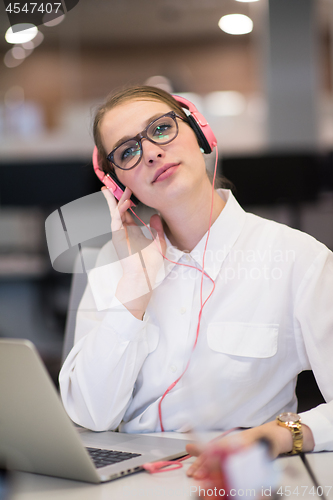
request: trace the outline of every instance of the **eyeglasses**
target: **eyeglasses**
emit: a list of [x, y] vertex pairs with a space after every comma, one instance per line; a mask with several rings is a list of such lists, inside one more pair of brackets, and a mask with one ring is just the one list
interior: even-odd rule
[[178, 115], [173, 111], [171, 111], [166, 114], [154, 120], [140, 133], [131, 139], [124, 142], [111, 151], [107, 157], [107, 159], [120, 169], [127, 170], [131, 169], [137, 166], [141, 160], [143, 152], [142, 151], [142, 139], [146, 139], [155, 144], [162, 145], [168, 144], [176, 138], [178, 134], [178, 127], [177, 118], [184, 119]]

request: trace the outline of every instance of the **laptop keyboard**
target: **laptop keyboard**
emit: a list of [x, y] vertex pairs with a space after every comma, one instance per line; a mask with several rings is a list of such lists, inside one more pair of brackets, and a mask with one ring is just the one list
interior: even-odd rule
[[93, 461], [96, 468], [101, 468], [112, 464], [117, 463], [136, 457], [141, 456], [141, 454], [111, 450], [92, 448], [86, 448], [90, 456]]

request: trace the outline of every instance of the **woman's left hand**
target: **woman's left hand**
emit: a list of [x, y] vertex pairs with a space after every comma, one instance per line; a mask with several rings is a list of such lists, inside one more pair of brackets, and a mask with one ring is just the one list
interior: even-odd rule
[[[271, 445], [270, 449], [272, 458], [276, 458], [279, 454], [287, 453], [292, 450], [293, 442], [291, 432], [286, 428], [279, 426], [275, 420], [268, 423], [230, 435], [216, 439], [209, 443], [204, 447], [199, 445], [191, 444], [187, 445], [186, 449], [189, 454], [193, 456], [198, 456], [197, 460], [191, 465], [187, 472], [187, 475], [196, 479], [203, 479], [209, 476], [210, 472], [209, 450], [216, 447], [228, 449], [235, 446], [249, 446], [262, 439], [266, 439]], [[304, 424], [302, 425], [303, 435], [303, 451], [312, 451], [314, 447], [314, 440], [311, 430]]]

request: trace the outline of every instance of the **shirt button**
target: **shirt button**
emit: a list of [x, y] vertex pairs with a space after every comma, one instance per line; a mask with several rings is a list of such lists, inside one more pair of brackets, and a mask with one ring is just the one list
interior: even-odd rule
[[187, 261], [190, 262], [191, 260], [191, 256], [187, 254], [185, 256]]
[[177, 366], [173, 364], [171, 365], [170, 366], [170, 371], [172, 372], [176, 372], [177, 370]]
[[183, 314], [187, 313], [186, 312], [186, 308], [184, 307], [183, 307], [180, 309], [180, 313]]

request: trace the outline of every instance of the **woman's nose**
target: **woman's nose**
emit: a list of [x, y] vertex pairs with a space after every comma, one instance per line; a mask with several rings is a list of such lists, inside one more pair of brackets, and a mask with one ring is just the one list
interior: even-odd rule
[[142, 144], [143, 159], [150, 165], [153, 165], [157, 159], [164, 157], [165, 153], [164, 149], [160, 146], [159, 145], [152, 142], [147, 139], [143, 139], [141, 144]]

